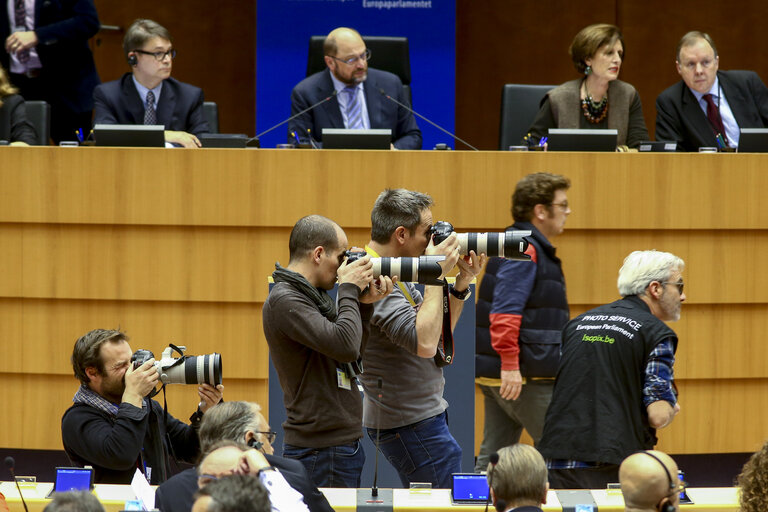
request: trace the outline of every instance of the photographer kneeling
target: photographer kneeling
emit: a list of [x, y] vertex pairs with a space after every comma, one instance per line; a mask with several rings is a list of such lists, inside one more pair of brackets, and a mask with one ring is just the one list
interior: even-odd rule
[[133, 354], [126, 335], [118, 330], [96, 329], [82, 336], [75, 344], [71, 360], [75, 375], [82, 383], [73, 399], [74, 405], [65, 412], [62, 419], [62, 438], [65, 451], [74, 464], [94, 466], [96, 483], [129, 484], [137, 468], [143, 472], [151, 484], [159, 484], [171, 476], [170, 453], [178, 460], [194, 462], [198, 454], [199, 446], [196, 428], [203, 413], [222, 399], [223, 385], [200, 384], [198, 391], [201, 401], [198, 410], [190, 419], [192, 426], [185, 424], [169, 415], [165, 416], [161, 405], [148, 397], [158, 383], [160, 376], [153, 357], [135, 368], [131, 360]]

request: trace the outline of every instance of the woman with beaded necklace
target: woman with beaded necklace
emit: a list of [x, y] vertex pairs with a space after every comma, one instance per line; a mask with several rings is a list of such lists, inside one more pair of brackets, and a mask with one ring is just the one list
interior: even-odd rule
[[596, 24], [584, 28], [575, 37], [569, 49], [569, 53], [578, 72], [584, 74], [582, 78], [567, 82], [551, 90], [542, 100], [541, 107], [529, 131], [526, 142], [533, 145], [546, 135], [548, 128], [614, 129], [618, 131], [618, 149], [637, 148], [641, 141], [648, 141], [649, 137], [643, 116], [639, 94], [633, 86], [617, 79], [624, 56], [624, 46], [623, 37], [618, 27], [607, 24]]

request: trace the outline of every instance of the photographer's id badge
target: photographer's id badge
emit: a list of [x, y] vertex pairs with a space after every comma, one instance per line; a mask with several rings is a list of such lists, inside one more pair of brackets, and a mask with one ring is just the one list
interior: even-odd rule
[[342, 369], [338, 368], [336, 369], [337, 375], [337, 381], [338, 387], [342, 389], [351, 390], [351, 382], [345, 371]]

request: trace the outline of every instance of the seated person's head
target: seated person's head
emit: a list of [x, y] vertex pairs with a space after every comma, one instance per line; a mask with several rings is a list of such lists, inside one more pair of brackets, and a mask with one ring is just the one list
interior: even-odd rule
[[499, 460], [495, 467], [489, 463], [487, 476], [494, 505], [498, 507], [500, 502], [504, 501], [505, 509], [526, 506], [539, 506], [546, 502], [546, 497], [549, 486], [546, 464], [540, 453], [532, 446], [518, 443], [514, 445], [505, 447], [498, 451]]
[[95, 495], [88, 491], [72, 491], [70, 492], [56, 492], [51, 502], [46, 505], [42, 512], [104, 512], [104, 508]]
[[258, 477], [249, 475], [232, 475], [223, 477], [208, 484], [196, 493], [196, 499], [191, 512], [268, 512], [272, 509], [268, 492], [261, 483]]
[[631, 511], [658, 511], [665, 512], [678, 510], [679, 502], [679, 493], [681, 489], [681, 483], [678, 477], [678, 467], [672, 458], [660, 451], [648, 451], [635, 453], [626, 458], [620, 466], [619, 477], [626, 510]]
[[749, 460], [745, 465], [737, 481], [740, 491], [740, 510], [743, 512], [765, 512], [768, 508], [768, 441], [760, 450], [753, 454]]
[[0, 63], [0, 106], [2, 106], [2, 97], [18, 93], [18, 89], [14, 87], [11, 83], [7, 72]]
[[131, 67], [135, 78], [141, 84], [150, 89], [155, 88], [161, 81], [170, 77], [172, 66], [172, 61], [175, 56], [171, 35], [166, 28], [151, 20], [145, 19], [138, 19], [127, 29], [123, 42], [124, 56]]
[[230, 441], [243, 444], [260, 450], [268, 454], [273, 454], [273, 449], [271, 445], [272, 436], [269, 425], [261, 413], [259, 405], [253, 402], [236, 401], [219, 403], [204, 414], [198, 431], [201, 453], [207, 453], [215, 443], [222, 441]]
[[114, 403], [120, 403], [125, 389], [124, 377], [129, 365], [133, 353], [128, 342], [129, 338], [126, 334], [118, 330], [95, 329], [77, 339], [71, 358], [74, 373], [81, 383], [108, 400]]
[[257, 475], [263, 470], [273, 470], [263, 453], [257, 450], [236, 442], [224, 440], [216, 443], [211, 446], [208, 452], [204, 454], [197, 469], [198, 475], [198, 487], [203, 488], [211, 482], [230, 475], [240, 474], [247, 475]]
[[370, 55], [362, 38], [356, 30], [344, 27], [339, 27], [330, 32], [324, 42], [324, 60], [327, 66], [336, 78], [348, 86], [353, 86], [366, 80], [367, 76], [368, 62]]
[[417, 257], [423, 255], [431, 237], [430, 230], [433, 223], [431, 208], [433, 201], [429, 195], [404, 189], [387, 189], [379, 195], [374, 205], [371, 215], [371, 237], [372, 241], [390, 248], [393, 255], [404, 257]]

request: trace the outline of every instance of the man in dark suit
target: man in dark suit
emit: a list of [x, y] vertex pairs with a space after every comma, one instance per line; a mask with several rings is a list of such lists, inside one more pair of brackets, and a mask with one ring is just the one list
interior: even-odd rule
[[88, 41], [98, 31], [100, 26], [93, 0], [7, 0], [0, 5], [0, 39], [3, 43], [3, 48], [0, 52], [0, 64], [9, 70], [11, 82], [20, 89], [20, 94], [27, 100], [42, 100], [51, 104], [51, 137], [56, 144], [62, 140], [77, 140], [76, 131], [81, 129], [86, 136], [90, 130], [93, 105], [93, 90], [100, 83]]
[[210, 131], [203, 112], [203, 91], [199, 88], [178, 81], [170, 77], [173, 59], [176, 54], [169, 31], [152, 20], [141, 19], [135, 21], [127, 31], [123, 43], [124, 54], [132, 70], [120, 79], [100, 85], [94, 92], [95, 108], [94, 124], [126, 124], [165, 125], [165, 141], [174, 145], [190, 148], [201, 147], [197, 136]]
[[328, 69], [309, 76], [296, 85], [291, 94], [292, 116], [327, 97], [331, 99], [289, 122], [289, 142], [306, 142], [312, 139], [322, 142], [322, 128], [375, 129], [392, 129], [393, 149], [421, 149], [422, 137], [412, 113], [386, 98], [381, 90], [401, 103], [407, 104], [400, 79], [394, 74], [368, 67], [368, 60], [371, 55], [359, 33], [353, 29], [341, 27], [329, 33], [324, 44], [324, 59]]
[[676, 67], [683, 80], [660, 93], [656, 102], [657, 115], [655, 136], [657, 140], [677, 141], [679, 150], [697, 151], [699, 147], [738, 147], [740, 128], [762, 128], [768, 126], [768, 89], [754, 71], [719, 71], [719, 58], [713, 41], [708, 34], [695, 30], [684, 35], [678, 44]]
[[[311, 512], [333, 512], [327, 500], [312, 481], [301, 462], [274, 456], [271, 444], [274, 433], [270, 432], [269, 426], [260, 412], [260, 407], [254, 403], [238, 401], [221, 403], [209, 410], [203, 417], [198, 434], [201, 446], [201, 453], [210, 453], [223, 441], [230, 441], [252, 447], [261, 452], [268, 463], [279, 471], [290, 486], [301, 494], [305, 503]], [[198, 488], [198, 471], [193, 468], [179, 473], [162, 484], [156, 491], [156, 506], [163, 512], [189, 512], [194, 502], [194, 495]]]

